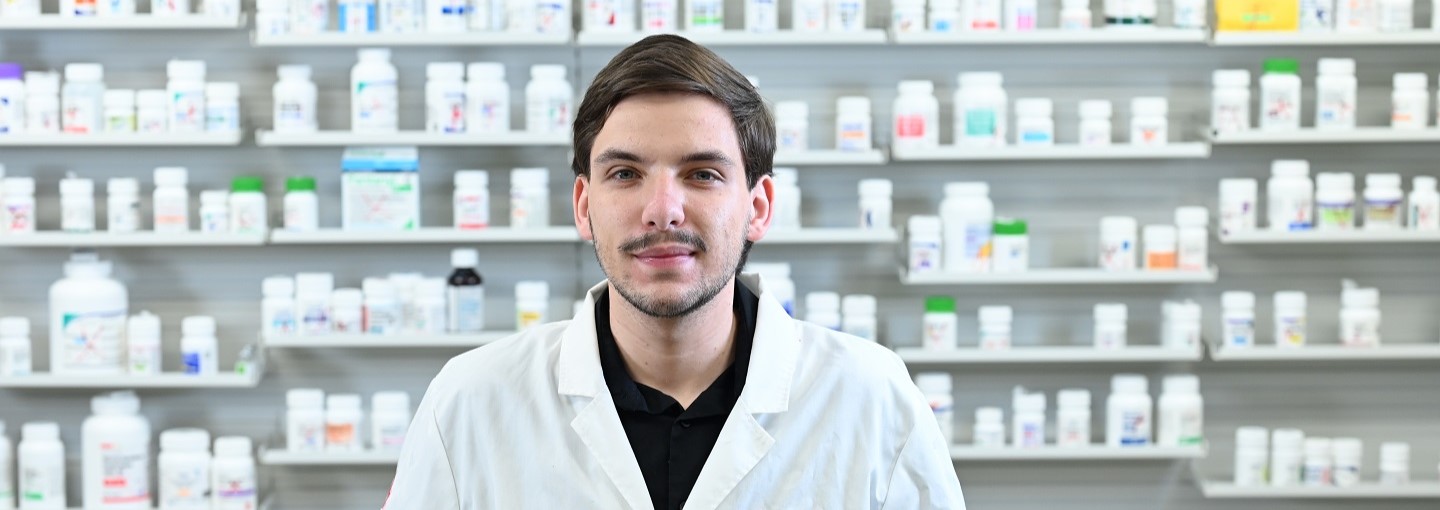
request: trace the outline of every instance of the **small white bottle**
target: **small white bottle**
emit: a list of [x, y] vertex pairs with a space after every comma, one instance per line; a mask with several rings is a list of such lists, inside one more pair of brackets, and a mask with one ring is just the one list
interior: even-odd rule
[[229, 192], [222, 190], [205, 190], [200, 193], [200, 204], [199, 215], [200, 231], [207, 233], [225, 233], [230, 231], [230, 219]]
[[232, 180], [231, 192], [229, 196], [230, 220], [229, 231], [238, 234], [263, 234], [268, 232], [268, 205], [264, 190], [264, 181], [261, 177], [243, 176]]
[[1413, 230], [1431, 231], [1440, 229], [1440, 193], [1437, 193], [1437, 178], [1429, 176], [1417, 176], [1412, 179], [1412, 190], [1408, 198], [1407, 219], [1409, 228]]
[[1267, 197], [1269, 229], [1281, 231], [1303, 231], [1312, 229], [1314, 224], [1314, 186], [1309, 176], [1309, 162], [1302, 160], [1275, 160], [1271, 166], [1272, 175], [1267, 184]]
[[1371, 348], [1378, 347], [1381, 341], [1380, 330], [1382, 316], [1379, 306], [1380, 296], [1377, 288], [1345, 288], [1342, 292], [1342, 308], [1340, 312], [1340, 337], [1341, 345], [1348, 347]]
[[878, 341], [878, 321], [876, 316], [877, 302], [875, 296], [855, 294], [842, 297], [841, 306], [842, 314], [841, 331], [874, 342]]
[[160, 434], [160, 452], [158, 460], [159, 509], [164, 510], [211, 510], [210, 470], [213, 460], [210, 454], [210, 435], [205, 429], [182, 428], [166, 430]]
[[1207, 15], [1207, 2], [1203, 0], [1174, 0], [1172, 9], [1173, 15], [1172, 27], [1183, 29], [1202, 29], [1206, 27]]
[[364, 444], [361, 432], [361, 426], [363, 418], [362, 401], [360, 395], [350, 394], [333, 394], [326, 397], [325, 422], [326, 452], [358, 452], [364, 450]]
[[311, 79], [312, 67], [305, 65], [282, 65], [277, 68], [279, 79], [273, 87], [274, 107], [273, 115], [274, 129], [277, 133], [303, 133], [318, 131], [317, 87]]
[[331, 334], [330, 301], [334, 287], [334, 276], [329, 273], [300, 273], [295, 276], [296, 298], [296, 311], [295, 316], [299, 324], [298, 333], [303, 336], [318, 336]]
[[1250, 128], [1250, 73], [1246, 70], [1215, 70], [1212, 79], [1214, 88], [1212, 94], [1211, 129], [1217, 133], [1222, 133], [1246, 131]]
[[3, 200], [3, 207], [0, 211], [3, 215], [0, 219], [0, 233], [16, 234], [33, 233], [36, 229], [36, 204], [34, 194], [34, 179], [29, 177], [11, 177], [3, 179]]
[[1386, 173], [1379, 174], [1367, 174], [1366, 179], [1366, 188], [1364, 192], [1365, 205], [1364, 210], [1364, 230], [1397, 230], [1403, 228], [1403, 217], [1405, 196], [1401, 187], [1402, 181], [1400, 174]]
[[1094, 348], [1107, 350], [1124, 349], [1127, 345], [1127, 325], [1128, 309], [1125, 304], [1113, 303], [1095, 304], [1093, 311], [1094, 321]]
[[1003, 87], [1003, 74], [996, 72], [964, 72], [957, 76], [958, 87], [954, 95], [955, 115], [953, 132], [958, 145], [969, 147], [1000, 147], [1006, 144], [1008, 128], [1008, 96]]
[[59, 426], [53, 422], [28, 422], [22, 426], [22, 439], [17, 448], [18, 472], [18, 493], [22, 495], [20, 509], [25, 510], [62, 510], [66, 508], [66, 465], [65, 448], [59, 437]]
[[61, 90], [61, 106], [63, 114], [60, 118], [62, 130], [69, 134], [95, 134], [103, 131], [103, 98], [105, 87], [103, 82], [104, 70], [102, 64], [75, 63], [65, 65], [65, 83]]
[[161, 323], [157, 316], [147, 311], [142, 312], [129, 318], [126, 326], [127, 362], [127, 373], [132, 376], [152, 376], [159, 375], [162, 371]]
[[777, 138], [776, 151], [803, 151], [808, 148], [809, 128], [808, 117], [809, 113], [808, 104], [803, 101], [782, 101], [775, 103], [775, 126]]
[[252, 441], [247, 437], [227, 436], [218, 438], [214, 445], [215, 456], [211, 468], [212, 508], [216, 510], [242, 510], [258, 508], [258, 493]]
[[994, 206], [989, 197], [989, 185], [982, 182], [952, 182], [944, 185], [945, 198], [941, 203], [940, 211], [942, 220], [944, 245], [943, 251], [945, 271], [953, 273], [986, 273], [991, 271]]
[[1013, 396], [1012, 435], [1012, 445], [1017, 448], [1041, 448], [1045, 446], [1046, 440], [1046, 399], [1044, 393], [1024, 393], [1024, 389], [1017, 387]]
[[[256, 0], [255, 31], [258, 37], [282, 36], [291, 33], [290, 24], [291, 20], [290, 5], [290, 0]], [[152, 10], [154, 5], [164, 5], [167, 1], [161, 0], [152, 2]]]
[[516, 303], [516, 318], [517, 330], [522, 331], [546, 323], [548, 314], [549, 285], [544, 281], [522, 281], [517, 283], [515, 287]]
[[212, 133], [236, 133], [240, 132], [239, 93], [239, 84], [232, 82], [212, 82], [205, 85], [205, 103], [206, 107], [205, 120], [205, 131]]
[[[1318, 65], [1319, 73], [1316, 83], [1316, 107], [1315, 128], [1322, 130], [1341, 130], [1354, 129], [1356, 125], [1357, 94], [1356, 63], [1353, 59], [1329, 59], [1319, 59]], [[1349, 2], [1341, 2], [1342, 6]]]
[[488, 173], [483, 170], [459, 170], [454, 175], [453, 212], [454, 227], [459, 230], [480, 230], [489, 227], [489, 203]]
[[1302, 110], [1302, 83], [1298, 74], [1299, 64], [1295, 59], [1265, 59], [1264, 64], [1264, 71], [1260, 79], [1261, 93], [1259, 124], [1261, 130], [1270, 131], [1291, 131], [1300, 129], [1300, 122]]
[[26, 96], [24, 109], [25, 115], [25, 131], [33, 133], [58, 133], [62, 131], [61, 112], [61, 77], [59, 73], [31, 71], [25, 74], [25, 86]]
[[746, 0], [744, 4], [744, 27], [747, 32], [760, 33], [769, 33], [779, 31], [779, 15], [778, 0]]
[[1057, 397], [1058, 406], [1056, 424], [1056, 446], [1064, 448], [1081, 448], [1091, 446], [1091, 394], [1088, 390], [1080, 389], [1066, 389], [1058, 392]]
[[836, 32], [859, 32], [866, 29], [866, 0], [829, 0], [827, 7], [829, 13], [828, 30]]
[[1336, 0], [1300, 0], [1299, 31], [1335, 31], [1335, 14]]
[[319, 230], [318, 197], [314, 178], [306, 176], [294, 176], [286, 179], [286, 192], [283, 199], [283, 226], [286, 230], [309, 232]]
[[1146, 447], [1152, 445], [1153, 403], [1148, 391], [1148, 381], [1143, 375], [1129, 374], [1118, 374], [1112, 377], [1112, 392], [1107, 401], [1107, 447]]
[[1415, 6], [1416, 0], [1372, 0], [1376, 8], [1376, 28], [1383, 32], [1408, 32], [1415, 30]]
[[1332, 480], [1335, 487], [1353, 487], [1359, 484], [1361, 480], [1361, 472], [1363, 448], [1363, 444], [1359, 438], [1335, 438], [1331, 444], [1333, 455]]
[[773, 177], [775, 198], [774, 203], [774, 215], [771, 228], [779, 230], [796, 230], [801, 228], [801, 213], [802, 193], [798, 185], [798, 169], [781, 167], [773, 169]]
[[1273, 432], [1271, 460], [1270, 485], [1274, 487], [1286, 487], [1300, 485], [1302, 478], [1304, 433], [1297, 429], [1277, 429]]
[[168, 94], [165, 90], [154, 89], [138, 90], [136, 97], [137, 110], [136, 117], [136, 131], [145, 134], [155, 134], [169, 132]]
[[1380, 450], [1380, 476], [1379, 480], [1381, 485], [1405, 485], [1411, 482], [1409, 469], [1410, 459], [1410, 447], [1409, 443], [1393, 442], [1382, 443]]
[[289, 276], [274, 276], [266, 278], [262, 281], [262, 314], [261, 333], [264, 338], [288, 336], [296, 334], [298, 327], [295, 312], [295, 281]]
[[127, 233], [139, 231], [141, 222], [140, 215], [139, 192], [140, 188], [138, 180], [131, 178], [114, 178], [107, 181], [107, 231], [111, 233]]
[[1307, 299], [1305, 292], [1293, 291], [1283, 291], [1274, 293], [1274, 337], [1277, 347], [1284, 348], [1300, 348], [1306, 344], [1307, 331], [1306, 310]]
[[1254, 179], [1222, 179], [1219, 188], [1220, 208], [1219, 226], [1221, 238], [1239, 232], [1245, 232], [1254, 231], [1257, 226], [1258, 182]]
[[[937, 420], [941, 432], [946, 444], [953, 444], [955, 440], [953, 387], [952, 377], [949, 373], [927, 372], [916, 375], [916, 384], [929, 405]], [[1000, 433], [1003, 439], [1003, 424]]]
[[379, 48], [366, 48], [358, 51], [358, 62], [351, 70], [351, 131], [373, 133], [381, 132], [394, 132], [398, 130], [398, 73], [391, 61], [391, 53], [389, 49]]
[[1164, 145], [1168, 143], [1168, 102], [1165, 98], [1157, 97], [1137, 97], [1132, 100], [1131, 105], [1132, 114], [1130, 142], [1134, 145]]
[[424, 16], [426, 31], [430, 33], [458, 33], [466, 31], [470, 7], [469, 2], [462, 0], [425, 0], [426, 6]]
[[1168, 313], [1164, 321], [1162, 335], [1162, 347], [1184, 351], [1195, 352], [1199, 349], [1201, 340], [1202, 318], [1202, 310], [1198, 303], [1188, 300], [1183, 302], [1169, 303], [1169, 307], [1165, 309]]
[[955, 300], [947, 296], [931, 296], [924, 299], [925, 310], [922, 320], [923, 342], [922, 347], [929, 351], [952, 351], [958, 347], [958, 317], [955, 310]]
[[974, 446], [978, 447], [995, 448], [1006, 446], [1006, 433], [1003, 421], [1003, 410], [995, 407], [982, 407], [976, 409], [973, 442]]
[[323, 390], [302, 388], [289, 390], [286, 395], [287, 410], [286, 415], [286, 449], [291, 452], [319, 452], [325, 450], [326, 442], [324, 406], [325, 396]]
[[1112, 106], [1109, 100], [1087, 100], [1079, 102], [1079, 112], [1081, 119], [1079, 127], [1079, 144], [1083, 146], [1109, 146], [1112, 142]]
[[574, 112], [574, 90], [566, 79], [567, 69], [562, 65], [533, 65], [531, 69], [531, 80], [526, 88], [526, 129], [534, 133], [549, 133], [560, 134], [569, 132], [571, 117]]
[[1005, 0], [1005, 30], [1010, 31], [1035, 31], [1038, 25], [1039, 11], [1037, 0]]
[[1423, 73], [1396, 73], [1393, 78], [1392, 108], [1391, 127], [1395, 129], [1425, 129], [1428, 125], [1429, 118], [1431, 114], [1428, 87], [1428, 76]]
[[1356, 207], [1356, 197], [1353, 174], [1348, 173], [1321, 173], [1316, 176], [1316, 195], [1315, 199], [1316, 215], [1316, 229], [1324, 231], [1351, 230], [1355, 229]]
[[1093, 16], [1090, 6], [1090, 0], [1062, 0], [1061, 4], [1062, 8], [1059, 15], [1059, 28], [1062, 30], [1090, 30], [1093, 23]]
[[1204, 207], [1178, 207], [1175, 212], [1175, 220], [1177, 228], [1177, 269], [1184, 271], [1203, 271], [1208, 269], [1208, 209]]
[[1254, 347], [1256, 343], [1255, 338], [1255, 297], [1253, 293], [1238, 291], [1227, 291], [1222, 294], [1222, 349], [1242, 349]]
[[377, 392], [372, 396], [371, 443], [375, 451], [397, 453], [401, 450], [405, 436], [411, 420], [410, 399], [408, 394], [403, 392]]
[[1015, 101], [1016, 122], [1015, 129], [1015, 145], [1020, 146], [1053, 146], [1055, 142], [1053, 115], [1053, 104], [1050, 99], [1042, 98], [1022, 98]]
[[1333, 485], [1334, 458], [1331, 439], [1321, 437], [1308, 437], [1304, 443], [1304, 458], [1302, 472], [1302, 482], [1304, 486], [1315, 487], [1328, 487]]
[[510, 216], [510, 227], [516, 229], [533, 229], [549, 227], [549, 205], [548, 168], [516, 168], [511, 171]]
[[1203, 431], [1203, 401], [1200, 394], [1198, 378], [1194, 375], [1183, 374], [1166, 376], [1163, 380], [1163, 391], [1158, 403], [1158, 419], [1157, 446], [1164, 447], [1200, 446], [1204, 444]]
[[204, 316], [193, 316], [184, 318], [182, 325], [181, 355], [185, 374], [199, 376], [212, 376], [218, 374], [218, 350], [216, 336], [216, 323], [212, 317]]
[[941, 220], [938, 216], [916, 215], [909, 218], [907, 222], [908, 242], [907, 250], [908, 260], [908, 273], [913, 274], [922, 274], [942, 271], [942, 225]]
[[[926, 17], [926, 0], [892, 0], [889, 26], [891, 33], [899, 34], [922, 33], [927, 30]], [[931, 10], [931, 26], [935, 25], [935, 13], [933, 9], [937, 8], [937, 3], [945, 0], [930, 1]], [[941, 24], [949, 15], [948, 11], [944, 11], [941, 20]], [[820, 7], [822, 11], [819, 15], [823, 18], [824, 1], [820, 1]], [[954, 10], [957, 18], [959, 13], [958, 2]], [[817, 0], [801, 0], [808, 3]], [[958, 27], [950, 30], [951, 31], [958, 30]]]
[[509, 87], [505, 80], [505, 68], [503, 64], [495, 62], [476, 62], [468, 65], [467, 70], [468, 81], [465, 88], [466, 108], [466, 123], [467, 133], [502, 133], [510, 131], [510, 94]]
[[188, 170], [181, 167], [161, 167], [154, 170], [155, 188], [152, 205], [154, 216], [153, 224], [155, 232], [166, 232], [171, 233], [189, 231], [189, 195], [186, 187], [188, 180]]
[[[857, 184], [860, 197], [859, 207], [860, 213], [860, 228], [868, 230], [888, 230], [893, 228], [892, 217], [893, 204], [892, 199], [892, 182], [887, 179], [863, 179]], [[799, 191], [797, 187], [797, 203]]]
[[[400, 298], [394, 284], [389, 280], [381, 278], [366, 278], [363, 282], [363, 333], [371, 335], [389, 335], [398, 334], [403, 323], [404, 303]], [[345, 325], [332, 309], [331, 330], [339, 333]]]
[[805, 304], [805, 316], [804, 320], [838, 332], [842, 326], [840, 310], [840, 296], [833, 292], [811, 292], [806, 295]]
[[205, 61], [179, 60], [172, 60], [167, 63], [167, 73], [169, 80], [166, 88], [168, 97], [167, 106], [169, 131], [173, 133], [196, 133], [205, 131], [206, 127], [205, 81], [207, 69]]
[[677, 17], [679, 9], [677, 0], [641, 0], [640, 24], [642, 33], [667, 33], [676, 32], [678, 25]]
[[77, 178], [72, 174], [60, 181], [59, 187], [61, 200], [62, 220], [62, 231], [76, 233], [89, 233], [95, 231], [95, 217], [94, 182], [89, 179]]
[[891, 137], [893, 148], [897, 150], [934, 148], [939, 146], [939, 108], [938, 101], [934, 95], [934, 83], [929, 81], [901, 81], [898, 86], [899, 92], [892, 109], [893, 115], [893, 129]]
[[427, 65], [426, 70], [427, 78], [425, 102], [426, 106], [426, 124], [428, 132], [454, 134], [466, 132], [466, 102], [464, 77], [465, 73], [464, 63], [459, 62], [435, 62]]
[[808, 33], [823, 32], [827, 29], [826, 0], [793, 0], [791, 18], [793, 31]]
[[1266, 485], [1266, 477], [1269, 470], [1269, 431], [1262, 427], [1239, 427], [1236, 432], [1236, 450], [1234, 460], [1234, 484], [1239, 487], [1258, 487]]
[[1029, 246], [1028, 225], [1024, 220], [1000, 217], [994, 221], [992, 267], [992, 272], [999, 273], [1017, 273], [1029, 271]]
[[719, 32], [724, 30], [724, 2], [720, 0], [684, 0], [686, 7], [685, 25], [686, 30], [698, 32]]
[[1138, 223], [1133, 217], [1111, 216], [1102, 218], [1100, 222], [1100, 245], [1099, 264], [1100, 268], [1111, 271], [1128, 271], [1137, 269], [1138, 245]]
[[[5, 317], [0, 319], [0, 377], [21, 377], [31, 375], [33, 368], [33, 357], [30, 333], [30, 323], [28, 319], [23, 317]], [[0, 476], [3, 475], [9, 464], [0, 464]], [[11, 481], [8, 479], [0, 479], [0, 488]], [[0, 463], [7, 461], [0, 455]], [[4, 500], [0, 500], [0, 507], [4, 506]]]
[[136, 129], [136, 92], [131, 89], [112, 89], [106, 90], [103, 97], [104, 107], [104, 114], [103, 131], [109, 133], [133, 133]]
[[150, 426], [147, 419], [139, 415], [140, 401], [132, 391], [122, 391], [93, 397], [91, 401], [92, 414], [82, 424], [82, 497], [88, 509], [141, 510], [150, 508]]
[[333, 291], [331, 297], [331, 321], [332, 331], [338, 334], [367, 334], [365, 327], [365, 295], [360, 289], [350, 288], [340, 288]]

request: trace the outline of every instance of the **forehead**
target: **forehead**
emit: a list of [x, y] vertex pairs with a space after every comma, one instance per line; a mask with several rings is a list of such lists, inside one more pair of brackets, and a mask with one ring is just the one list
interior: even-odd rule
[[608, 148], [618, 148], [636, 152], [677, 152], [701, 150], [717, 150], [738, 157], [740, 148], [735, 126], [728, 108], [717, 100], [707, 95], [677, 92], [640, 94], [625, 98], [614, 107], [596, 137], [591, 157], [595, 157]]

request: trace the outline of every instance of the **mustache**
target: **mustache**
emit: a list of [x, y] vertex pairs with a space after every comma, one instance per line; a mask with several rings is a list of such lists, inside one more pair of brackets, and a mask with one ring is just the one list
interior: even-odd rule
[[624, 253], [629, 253], [643, 250], [657, 245], [670, 243], [687, 245], [702, 253], [708, 252], [708, 245], [699, 235], [688, 231], [669, 231], [665, 232], [654, 232], [626, 241], [617, 248]]

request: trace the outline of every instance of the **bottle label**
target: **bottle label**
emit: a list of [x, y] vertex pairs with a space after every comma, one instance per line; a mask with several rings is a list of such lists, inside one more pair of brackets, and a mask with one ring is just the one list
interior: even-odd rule
[[1224, 321], [1223, 334], [1225, 347], [1244, 348], [1248, 348], [1254, 346], [1255, 338], [1255, 332], [1254, 319], [1227, 319]]
[[101, 500], [104, 505], [120, 505], [149, 502], [148, 457], [148, 449], [117, 443], [103, 442], [100, 444], [102, 477]]
[[154, 223], [156, 231], [183, 231], [188, 229], [188, 201], [168, 199], [154, 201]]
[[1332, 89], [1322, 88], [1319, 92], [1319, 97], [1316, 121], [1317, 127], [1346, 127], [1355, 125], [1353, 101], [1349, 94]]
[[398, 92], [395, 80], [372, 80], [356, 82], [353, 98], [356, 108], [355, 129], [391, 129], [397, 126], [397, 110]]
[[544, 316], [540, 311], [534, 310], [520, 310], [517, 315], [517, 322], [519, 329], [523, 331], [532, 327], [540, 325], [544, 320]]
[[904, 115], [896, 115], [895, 120], [895, 129], [896, 137], [900, 139], [915, 140], [920, 140], [924, 138], [926, 134], [926, 120], [923, 114], [908, 114]]
[[[135, 117], [132, 113], [123, 112], [106, 114], [104, 122], [104, 131], [111, 133], [127, 133], [135, 131]], [[3, 132], [3, 125], [0, 125], [0, 132]], [[4, 112], [0, 110], [0, 116], [4, 116]]]
[[372, 32], [376, 31], [375, 3], [360, 3], [340, 1], [339, 6], [340, 32]]
[[509, 125], [508, 114], [508, 107], [500, 101], [493, 97], [476, 99], [472, 97], [470, 117], [467, 121], [471, 129], [478, 132], [498, 132], [507, 130]]
[[329, 334], [331, 327], [328, 307], [324, 302], [318, 303], [309, 303], [302, 314], [301, 333], [307, 335], [320, 335]]
[[992, 241], [993, 225], [986, 223], [975, 223], [966, 225], [964, 232], [963, 256], [970, 272], [985, 272], [989, 270], [992, 253]]
[[1100, 265], [1103, 269], [1112, 270], [1129, 270], [1135, 268], [1135, 262], [1134, 243], [1129, 240], [1124, 240], [1116, 241], [1112, 240], [1108, 242], [1103, 242], [1100, 257]]
[[96, 124], [101, 120], [100, 106], [97, 101], [86, 98], [76, 98], [66, 97], [63, 103], [63, 120], [62, 125], [64, 133], [77, 134], [92, 134], [101, 132], [101, 126]]
[[[29, 503], [37, 505], [48, 503], [58, 503], [62, 499], [65, 492], [63, 474], [59, 472], [64, 467], [60, 466], [44, 466], [38, 467], [31, 466], [22, 468], [19, 484], [20, 499], [22, 503]], [[51, 472], [47, 468], [55, 468], [55, 472]]]
[[303, 102], [292, 98], [285, 98], [279, 100], [276, 105], [275, 118], [275, 126], [277, 130], [284, 130], [309, 127], [308, 116]]
[[689, 3], [690, 7], [691, 25], [691, 29], [712, 29], [723, 28], [723, 5], [720, 1], [706, 0], [698, 0]]
[[6, 133], [19, 132], [23, 127], [24, 119], [21, 115], [20, 101], [24, 98], [16, 96], [0, 96], [0, 133]]
[[215, 477], [216, 485], [213, 489], [215, 491], [214, 510], [257, 510], [257, 494], [253, 470], [235, 470], [228, 472], [222, 470], [217, 472]]
[[1329, 202], [1317, 201], [1316, 205], [1317, 209], [1318, 226], [1323, 229], [1347, 230], [1355, 227], [1355, 210], [1353, 202]]
[[912, 240], [909, 245], [909, 273], [925, 273], [939, 271], [941, 262], [940, 257], [940, 242]]
[[[32, 370], [32, 359], [30, 350], [28, 344], [12, 348], [0, 348], [0, 376], [21, 376], [30, 375]], [[0, 479], [0, 484], [8, 483], [8, 479]], [[4, 469], [1, 465], [0, 469]]]
[[1057, 445], [1064, 446], [1085, 446], [1090, 444], [1088, 414], [1086, 419], [1082, 420], [1072, 416], [1060, 417], [1057, 421]]
[[132, 375], [154, 375], [160, 373], [160, 354], [158, 346], [150, 345], [140, 345], [135, 343], [131, 343], [129, 350], [128, 363], [128, 372]]
[[642, 3], [642, 29], [651, 32], [656, 32], [673, 30], [675, 14], [672, 6], [669, 2], [653, 0], [644, 0]]
[[1401, 225], [1401, 200], [1366, 200], [1365, 222], [1367, 227], [1381, 226], [1398, 227]]
[[455, 215], [455, 228], [462, 230], [475, 230], [487, 228], [489, 216], [489, 196], [483, 193], [464, 193], [456, 196], [454, 205]]
[[546, 97], [542, 96], [529, 100], [527, 104], [528, 112], [528, 128], [534, 131], [549, 133], [559, 133], [566, 132], [569, 128], [569, 122], [571, 103], [568, 98], [556, 97]]
[[463, 92], [450, 92], [432, 102], [429, 106], [428, 116], [430, 123], [429, 128], [430, 132], [445, 133], [462, 133], [466, 132], [465, 103], [466, 98]]
[[1315, 224], [1312, 214], [1312, 200], [1307, 196], [1291, 196], [1289, 197], [1278, 197], [1272, 205], [1274, 209], [1271, 227], [1275, 228], [1280, 225], [1284, 225], [1289, 231], [1300, 231], [1311, 230]]
[[1342, 317], [1341, 326], [1341, 340], [1343, 345], [1351, 347], [1373, 347], [1380, 344], [1379, 321], [1364, 319], [1360, 320], [1346, 320]]
[[1044, 446], [1045, 442], [1043, 422], [1026, 421], [1021, 423], [1018, 431], [1018, 436], [1016, 439], [1016, 447], [1039, 447]]
[[114, 232], [132, 232], [139, 229], [139, 203], [137, 199], [132, 201], [118, 202], [112, 202], [112, 206], [108, 208], [108, 221], [107, 226], [109, 231]]
[[1313, 0], [1300, 0], [1300, 17], [1299, 22], [1301, 30], [1331, 30], [1334, 25], [1333, 14], [1331, 7], [1332, 3], [1327, 1]]
[[1299, 347], [1304, 345], [1306, 341], [1306, 321], [1304, 316], [1281, 316], [1276, 317], [1277, 327], [1276, 335], [1277, 345], [1284, 347]]
[[861, 2], [850, 0], [840, 0], [835, 5], [835, 19], [839, 24], [832, 29], [839, 31], [856, 31], [863, 30], [864, 26], [864, 10]]
[[182, 361], [185, 374], [194, 375], [198, 375], [202, 373], [204, 365], [203, 355], [199, 352], [191, 351], [182, 353]]
[[123, 368], [121, 360], [123, 354], [121, 338], [126, 314], [123, 310], [78, 313], [70, 312], [62, 313], [60, 338], [62, 359], [65, 367], [71, 370], [119, 370]]
[[1144, 446], [1150, 444], [1149, 421], [1148, 413], [1137, 411], [1123, 411], [1120, 417], [1121, 432], [1120, 441], [1121, 446]]
[[483, 286], [469, 286], [465, 287], [450, 287], [448, 293], [450, 329], [451, 333], [473, 333], [480, 332], [484, 326], [484, 291]]
[[162, 476], [160, 482], [160, 505], [164, 508], [207, 508], [210, 502], [210, 493], [208, 469], [204, 463], [188, 463], [181, 466], [168, 466], [161, 470]]
[[21, 204], [11, 203], [5, 205], [4, 211], [5, 215], [5, 223], [8, 231], [17, 233], [24, 232], [35, 232], [35, 227], [34, 206], [31, 204]]
[[262, 203], [247, 203], [235, 206], [231, 211], [231, 218], [230, 231], [236, 233], [256, 234], [265, 232], [267, 225], [266, 217], [267, 213], [266, 206]]
[[1262, 90], [1262, 126], [1271, 127], [1299, 127], [1299, 99], [1288, 91], [1268, 90]]
[[973, 108], [965, 110], [964, 137], [978, 139], [995, 138], [999, 136], [998, 131], [997, 112], [991, 108]]
[[376, 449], [384, 451], [399, 451], [402, 449], [404, 440], [408, 427], [408, 423], [402, 422], [393, 422], [380, 425], [378, 428], [379, 437], [377, 439]]
[[401, 310], [398, 305], [382, 306], [366, 305], [364, 315], [364, 327], [367, 334], [389, 335], [399, 333], [402, 322]]
[[200, 216], [200, 228], [201, 232], [214, 233], [222, 233], [228, 231], [230, 224], [230, 218], [228, 210], [208, 210], [202, 209]]
[[356, 446], [356, 441], [358, 438], [356, 434], [356, 424], [352, 423], [327, 423], [325, 428], [326, 444], [341, 449], [346, 449]]
[[807, 141], [808, 131], [805, 129], [799, 129], [791, 127], [777, 127], [777, 150], [805, 150], [807, 146]]
[[207, 106], [206, 115], [206, 130], [212, 132], [234, 132], [239, 130], [239, 109], [238, 105], [225, 106], [213, 106]]
[[287, 436], [288, 447], [289, 451], [320, 451], [324, 449], [326, 429], [320, 421], [297, 420], [291, 419]]
[[169, 121], [170, 132], [201, 132], [205, 130], [206, 114], [204, 107], [204, 92], [182, 91], [171, 92], [171, 113]]
[[956, 332], [953, 322], [942, 320], [926, 320], [923, 325], [924, 335], [924, 347], [929, 350], [947, 350], [955, 348], [956, 344]]
[[1410, 224], [1412, 229], [1431, 230], [1440, 229], [1440, 215], [1437, 215], [1437, 203], [1428, 203], [1412, 202], [1409, 211]]
[[1177, 438], [1179, 446], [1197, 446], [1203, 444], [1203, 418], [1201, 409], [1198, 407], [1185, 409], [1181, 411], [1178, 416], [1178, 425], [1179, 437]]
[[837, 149], [844, 151], [862, 151], [871, 149], [871, 139], [869, 129], [869, 123], [861, 121], [840, 122], [837, 137]]

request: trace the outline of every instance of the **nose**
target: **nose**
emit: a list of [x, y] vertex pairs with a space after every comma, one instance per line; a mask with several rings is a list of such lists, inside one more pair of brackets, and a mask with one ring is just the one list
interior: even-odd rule
[[684, 223], [684, 193], [682, 187], [672, 179], [663, 178], [650, 180], [648, 195], [642, 218], [648, 229], [661, 230], [669, 230], [677, 228]]

